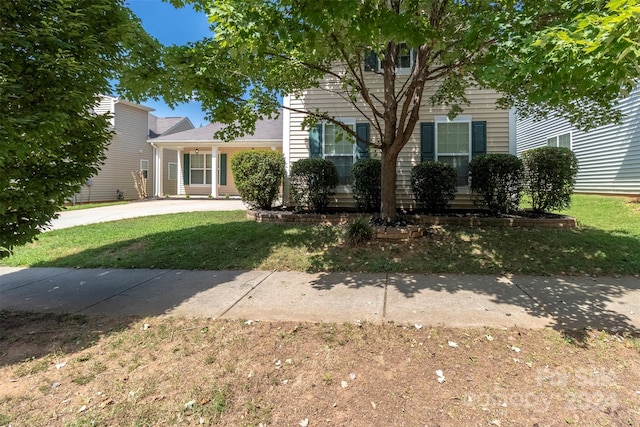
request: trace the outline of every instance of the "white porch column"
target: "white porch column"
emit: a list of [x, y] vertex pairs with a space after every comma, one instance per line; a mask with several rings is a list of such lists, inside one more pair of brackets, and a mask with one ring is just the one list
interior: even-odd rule
[[154, 147], [154, 195], [159, 198], [163, 196], [164, 193], [163, 188], [163, 159], [164, 147]]
[[184, 195], [185, 193], [184, 178], [184, 174], [189, 172], [184, 170], [183, 159], [183, 151], [181, 146], [176, 150], [177, 154], [177, 167], [178, 171], [177, 182], [177, 195]]
[[[283, 204], [288, 206], [290, 189], [288, 176], [289, 177], [291, 162], [290, 152], [291, 136], [291, 111], [284, 107], [283, 112], [283, 147], [282, 147], [285, 160], [285, 175], [283, 181]], [[283, 105], [290, 108], [291, 102], [290, 94], [283, 97]]]
[[219, 178], [218, 180], [219, 175], [218, 166], [218, 148], [214, 146], [211, 154], [212, 158], [211, 183], [211, 193], [210, 193], [213, 198], [218, 198], [218, 184]]

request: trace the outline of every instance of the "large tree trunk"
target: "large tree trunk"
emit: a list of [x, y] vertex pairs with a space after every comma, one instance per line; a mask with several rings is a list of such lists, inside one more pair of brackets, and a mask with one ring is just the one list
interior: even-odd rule
[[397, 164], [398, 151], [383, 147], [381, 155], [381, 217], [385, 220], [390, 222], [395, 220], [397, 216], [396, 198]]

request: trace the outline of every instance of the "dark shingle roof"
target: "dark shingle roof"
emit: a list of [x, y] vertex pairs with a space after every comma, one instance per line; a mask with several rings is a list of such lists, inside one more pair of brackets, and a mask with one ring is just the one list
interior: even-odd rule
[[[214, 138], [214, 133], [226, 126], [220, 123], [212, 123], [206, 126], [155, 138], [154, 141], [161, 142], [181, 142], [202, 141], [204, 142], [221, 141]], [[282, 140], [283, 136], [283, 123], [282, 114], [276, 119], [267, 119], [257, 121], [255, 131], [252, 135], [247, 134], [241, 137], [236, 139], [236, 141], [253, 141], [276, 140]]]
[[158, 117], [152, 114], [149, 114], [149, 138], [155, 138], [163, 134], [169, 130], [176, 125], [184, 120], [188, 120], [188, 117]]

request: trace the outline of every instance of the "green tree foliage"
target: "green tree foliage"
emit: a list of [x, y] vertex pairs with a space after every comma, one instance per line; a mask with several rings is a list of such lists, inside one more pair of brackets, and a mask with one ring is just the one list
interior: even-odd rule
[[270, 209], [278, 195], [284, 173], [284, 169], [285, 161], [282, 153], [274, 151], [265, 151], [249, 150], [236, 153], [231, 158], [231, 167], [236, 187], [241, 196], [243, 201], [253, 208], [262, 209]]
[[[584, 127], [617, 118], [611, 102], [628, 89], [629, 78], [620, 79], [620, 75], [636, 77], [638, 72], [615, 63], [591, 63], [558, 54], [542, 42], [551, 29], [569, 25], [581, 14], [597, 13], [605, 8], [601, 1], [480, 0], [472, 2], [441, 0], [170, 0], [176, 7], [190, 4], [209, 15], [212, 31], [211, 37], [187, 45], [165, 47], [160, 63], [149, 62], [126, 82], [131, 96], [161, 96], [170, 103], [178, 103], [196, 96], [212, 118], [230, 125], [217, 136], [229, 139], [254, 130], [255, 121], [282, 108], [279, 101], [286, 95], [298, 96], [310, 89], [330, 91], [338, 102], [347, 102], [371, 122], [371, 139], [367, 142], [381, 152], [381, 214], [388, 220], [396, 217], [396, 168], [399, 154], [412, 137], [423, 108], [436, 108], [454, 117], [468, 104], [467, 89], [474, 85], [498, 90], [503, 96], [498, 104], [503, 108], [515, 107], [520, 113], [542, 116], [552, 110]], [[309, 104], [299, 111], [308, 115], [304, 124], [309, 126], [322, 120], [336, 124], [357, 139], [356, 131], [319, 106]], [[410, 72], [401, 76], [397, 71], [401, 56], [414, 58]]]
[[306, 208], [314, 212], [324, 212], [329, 204], [331, 198], [335, 193], [335, 188], [338, 184], [339, 180], [337, 169], [331, 161], [318, 158], [311, 158], [309, 159], [301, 159], [292, 164], [290, 177], [291, 189], [291, 194], [297, 209]]
[[9, 255], [14, 247], [33, 240], [56, 214], [66, 200], [79, 190], [81, 185], [97, 171], [109, 140], [108, 117], [92, 113], [97, 94], [108, 92], [110, 79], [139, 56], [134, 55], [134, 48], [142, 43], [152, 43], [121, 0], [12, 0], [0, 2], [0, 104], [3, 110], [0, 119], [0, 257]]
[[578, 169], [578, 162], [574, 153], [569, 148], [545, 147], [540, 147], [523, 153], [522, 158], [525, 169], [525, 179], [526, 185], [525, 190], [531, 198], [532, 209], [537, 212], [541, 212], [565, 209], [569, 207]]
[[523, 175], [524, 171], [522, 162], [518, 157], [507, 154], [488, 154], [471, 159], [469, 166], [469, 173], [471, 177], [470, 189], [479, 195], [478, 204], [496, 214], [506, 214], [518, 211], [523, 188]]
[[589, 7], [582, 10], [570, 21], [553, 26], [542, 33], [535, 45], [547, 51], [548, 57], [556, 63], [565, 63], [570, 60], [570, 66], [590, 76], [596, 76], [600, 83], [616, 82], [628, 91], [637, 85], [638, 63], [640, 59], [640, 40], [637, 35], [640, 24], [640, 4], [635, 0], [612, 0], [604, 2], [597, 0], [589, 0], [581, 3], [592, 4], [604, 4], [604, 7]]

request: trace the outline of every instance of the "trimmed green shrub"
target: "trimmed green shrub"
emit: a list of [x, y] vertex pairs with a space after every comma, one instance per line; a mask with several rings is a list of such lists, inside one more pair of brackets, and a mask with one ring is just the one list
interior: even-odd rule
[[494, 214], [506, 214], [518, 211], [523, 188], [523, 175], [524, 171], [522, 161], [515, 156], [507, 154], [489, 154], [473, 158], [469, 165], [469, 171], [471, 179], [470, 187], [473, 192], [477, 193], [480, 197], [476, 202], [478, 206], [486, 208]]
[[357, 246], [365, 243], [372, 240], [373, 236], [373, 228], [371, 224], [369, 219], [363, 217], [359, 217], [354, 220], [347, 225], [346, 234], [346, 243], [352, 246]]
[[437, 212], [446, 210], [449, 204], [455, 197], [457, 182], [458, 178], [457, 173], [453, 166], [443, 163], [431, 161], [427, 161], [413, 167], [411, 173], [411, 188], [419, 208], [424, 209], [430, 212]]
[[284, 167], [285, 163], [283, 154], [277, 151], [249, 150], [236, 153], [231, 158], [231, 167], [235, 185], [243, 201], [252, 208], [263, 209], [271, 209], [273, 203], [277, 197], [284, 174]]
[[570, 149], [562, 147], [541, 147], [523, 152], [522, 157], [525, 170], [525, 192], [530, 196], [533, 210], [537, 212], [560, 210], [569, 207], [578, 169], [578, 162], [576, 156]]
[[352, 188], [356, 206], [360, 211], [369, 212], [379, 212], [381, 204], [381, 161], [377, 159], [362, 159], [357, 161], [353, 166], [352, 173]]
[[335, 189], [339, 179], [337, 170], [334, 164], [328, 160], [318, 158], [300, 159], [292, 164], [290, 177], [291, 191], [291, 196], [297, 209], [306, 208], [314, 212], [321, 212], [325, 211], [329, 203], [330, 199], [335, 193]]

